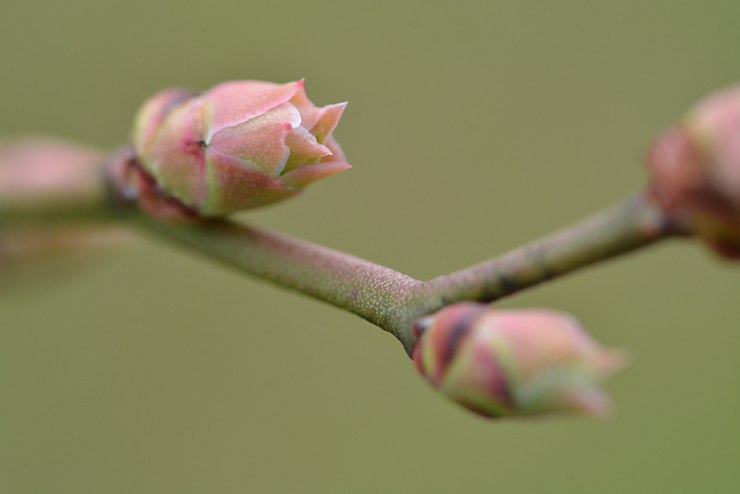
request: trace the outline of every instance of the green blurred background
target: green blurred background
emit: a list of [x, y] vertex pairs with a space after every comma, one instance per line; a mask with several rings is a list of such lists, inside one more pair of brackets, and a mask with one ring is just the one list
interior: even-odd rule
[[[601, 342], [630, 349], [633, 365], [607, 385], [618, 406], [609, 420], [484, 421], [447, 402], [419, 379], [397, 341], [372, 325], [334, 308], [244, 277], [172, 246], [146, 241], [142, 247], [41, 287], [22, 285], [0, 293], [0, 491], [11, 493], [204, 493], [271, 492], [740, 493], [740, 337], [739, 270], [714, 260], [700, 246], [675, 241], [504, 300], [506, 307], [547, 306], [574, 312]], [[472, 264], [542, 235], [630, 194], [645, 182], [640, 160], [651, 137], [680, 117], [687, 107], [708, 92], [740, 80], [740, 3], [719, 1], [379, 2], [7, 1], [0, 3], [0, 133], [51, 133], [109, 149], [125, 140], [134, 111], [147, 96], [169, 85], [204, 89], [224, 80], [252, 78], [283, 82], [305, 77], [309, 96], [318, 104], [351, 102], [336, 133], [354, 169], [310, 187], [303, 198], [245, 216], [250, 222], [337, 248], [425, 279]]]

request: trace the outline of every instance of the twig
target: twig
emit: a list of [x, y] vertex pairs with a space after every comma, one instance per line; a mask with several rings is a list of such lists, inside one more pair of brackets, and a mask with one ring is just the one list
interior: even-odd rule
[[350, 255], [286, 236], [257, 229], [227, 220], [212, 220], [190, 225], [168, 224], [147, 216], [131, 203], [125, 204], [91, 195], [46, 207], [42, 204], [27, 205], [0, 202], [0, 226], [77, 221], [121, 221], [153, 235], [179, 244], [247, 273], [331, 304], [360, 316], [396, 336], [410, 353], [416, 340], [411, 328], [415, 320], [448, 304], [466, 300], [488, 302], [576, 270], [645, 247], [677, 233], [671, 221], [644, 193], [635, 198], [528, 245], [474, 266], [424, 283], [393, 270]]

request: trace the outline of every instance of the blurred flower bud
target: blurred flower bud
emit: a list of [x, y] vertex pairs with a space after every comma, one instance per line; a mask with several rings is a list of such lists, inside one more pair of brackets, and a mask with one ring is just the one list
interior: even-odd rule
[[152, 177], [162, 195], [178, 200], [191, 210], [202, 216], [215, 216], [275, 203], [299, 194], [304, 187], [314, 181], [350, 168], [332, 134], [347, 103], [343, 103], [317, 108], [305, 95], [303, 80], [280, 85], [257, 81], [236, 81], [223, 83], [203, 93], [182, 89], [169, 89], [156, 94], [143, 105], [136, 116], [131, 138], [133, 148], [143, 170]]
[[57, 203], [79, 202], [103, 197], [104, 190], [102, 184], [102, 164], [105, 154], [94, 149], [57, 139], [40, 137], [21, 139], [13, 139], [3, 138], [0, 142], [0, 205], [7, 204], [29, 208]]
[[656, 197], [663, 207], [685, 223], [688, 231], [701, 237], [719, 254], [728, 258], [740, 258], [740, 87], [719, 92], [699, 103], [679, 125], [666, 131], [655, 140], [648, 154], [647, 163]]
[[[95, 149], [58, 139], [45, 137], [0, 138], [0, 292], [14, 291], [24, 282], [53, 276], [58, 270], [69, 271], [74, 266], [87, 264], [92, 257], [130, 245], [134, 237], [132, 233], [121, 228], [109, 226], [102, 218], [92, 214], [95, 221], [82, 224], [66, 221], [56, 224], [53, 220], [55, 212], [76, 209], [78, 213], [95, 211], [105, 197], [103, 174], [105, 154]], [[33, 219], [35, 210], [41, 213], [35, 226], [20, 226], [12, 221], [5, 223], [2, 217], [6, 211], [12, 212], [11, 216], [24, 216]]]
[[591, 338], [574, 318], [562, 313], [545, 310], [503, 310], [476, 303], [459, 303], [447, 307], [427, 318], [422, 319], [414, 326], [419, 338], [412, 356], [418, 371], [433, 385], [459, 404], [479, 414], [490, 417], [524, 416], [558, 413], [579, 413], [602, 416], [609, 410], [610, 399], [596, 384], [622, 367], [623, 358], [620, 352], [605, 350]]

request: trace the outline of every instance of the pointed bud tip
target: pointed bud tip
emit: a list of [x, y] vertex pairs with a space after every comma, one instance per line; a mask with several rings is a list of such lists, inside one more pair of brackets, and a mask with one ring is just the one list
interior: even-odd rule
[[624, 349], [616, 348], [618, 349], [602, 349], [593, 363], [594, 367], [598, 370], [602, 379], [608, 378], [620, 371], [624, 370], [630, 363], [631, 359], [629, 352]]
[[[180, 201], [190, 210], [204, 216], [225, 215], [239, 210], [272, 204], [297, 195], [297, 190], [317, 180], [350, 168], [340, 148], [330, 135], [340, 118], [346, 103], [317, 108], [304, 94], [305, 79], [284, 84], [276, 84], [258, 81], [235, 81], [222, 83], [196, 97], [194, 93], [165, 90], [149, 100], [138, 113], [132, 135], [132, 142], [141, 166], [157, 184], [157, 190], [168, 199]], [[150, 190], [145, 190], [139, 197], [151, 199]], [[146, 207], [153, 209], [150, 200]]]
[[605, 393], [598, 389], [592, 388], [593, 389], [577, 390], [566, 393], [566, 399], [573, 408], [574, 413], [600, 418], [608, 418], [611, 414], [613, 410], [613, 406], [611, 398]]
[[288, 186], [296, 188], [303, 188], [312, 183], [318, 180], [342, 172], [352, 167], [349, 164], [340, 162], [321, 162], [301, 166], [281, 176], [280, 179]]

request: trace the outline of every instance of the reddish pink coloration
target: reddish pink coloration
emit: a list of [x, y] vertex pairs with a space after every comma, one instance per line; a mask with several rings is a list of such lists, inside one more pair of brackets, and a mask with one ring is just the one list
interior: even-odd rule
[[674, 127], [664, 132], [652, 143], [647, 155], [647, 165], [653, 179], [655, 194], [664, 206], [672, 209], [679, 208], [688, 203], [708, 185], [702, 171], [705, 166], [693, 145], [685, 129], [678, 127]]
[[205, 157], [200, 143], [204, 129], [202, 122], [202, 108], [197, 103], [197, 99], [190, 99], [172, 108], [168, 117], [163, 122], [151, 141], [149, 146], [142, 151], [136, 150], [138, 157], [144, 156], [142, 163], [163, 188], [167, 192], [188, 205], [202, 203], [207, 196], [205, 173]]
[[349, 164], [341, 162], [329, 162], [327, 163], [319, 163], [307, 164], [293, 170], [285, 174], [281, 177], [286, 185], [293, 188], [302, 188], [311, 183], [317, 180], [340, 172], [350, 168]]
[[699, 152], [713, 170], [712, 183], [724, 193], [722, 194], [740, 210], [740, 87], [735, 87], [718, 93], [701, 102], [685, 119], [684, 124]]
[[286, 173], [300, 166], [307, 164], [311, 161], [315, 161], [317, 157], [321, 159], [325, 157], [329, 157], [333, 159], [337, 158], [336, 154], [326, 146], [318, 143], [313, 135], [303, 127], [299, 126], [286, 136], [285, 144], [290, 148], [290, 155], [286, 162], [283, 172]]
[[329, 135], [323, 143], [331, 152], [331, 156], [324, 156], [319, 158], [318, 162], [346, 162], [345, 156], [340, 146], [333, 137], [333, 135]]
[[314, 125], [310, 129], [319, 141], [323, 142], [326, 137], [330, 135], [336, 127], [346, 107], [347, 103], [338, 103], [340, 104], [328, 105], [326, 106], [319, 111], [318, 119]]
[[116, 199], [124, 203], [136, 200], [143, 211], [152, 216], [172, 224], [190, 224], [203, 221], [194, 211], [175, 199], [162, 194], [153, 178], [142, 169], [132, 149], [125, 146], [112, 151], [107, 158], [105, 164], [106, 181], [111, 187]]
[[206, 125], [208, 129], [205, 137], [206, 143], [210, 144], [212, 137], [222, 129], [235, 126], [262, 115], [281, 104], [290, 100], [304, 85], [303, 80], [281, 85], [259, 81], [236, 81], [221, 83], [203, 94], [204, 106], [206, 110]]
[[167, 90], [154, 96], [142, 107], [137, 115], [132, 136], [132, 145], [143, 169], [152, 176], [157, 185], [156, 190], [181, 202], [200, 215], [213, 216], [274, 203], [296, 195], [311, 182], [349, 168], [343, 154], [331, 135], [345, 107], [345, 103], [317, 108], [306, 97], [302, 81], [279, 85], [260, 81], [235, 81], [221, 84], [202, 94], [177, 90]]
[[132, 165], [131, 174], [132, 183], [138, 192], [138, 202], [141, 209], [151, 216], [158, 218], [169, 223], [186, 224], [195, 223], [199, 221], [199, 217], [192, 211], [187, 209], [182, 203], [172, 198], [166, 197], [162, 195], [149, 175], [136, 165]]
[[262, 171], [274, 176], [280, 174], [287, 160], [291, 150], [285, 143], [288, 136], [294, 128], [300, 126], [300, 114], [291, 104], [283, 104], [274, 108], [268, 113], [254, 118], [236, 126], [224, 128], [213, 137], [208, 148], [216, 150], [222, 154], [253, 164]]
[[454, 356], [463, 336], [471, 329], [471, 324], [474, 319], [482, 315], [486, 310], [486, 305], [469, 302], [464, 302], [449, 306], [439, 311], [434, 317], [433, 326], [436, 330], [427, 332], [424, 338], [428, 340], [428, 344], [433, 353], [435, 365], [429, 372], [424, 372], [420, 363], [419, 353], [424, 346], [417, 344], [414, 350], [413, 358], [417, 365], [417, 369], [430, 380], [432, 384], [438, 387], [442, 384], [447, 368]]
[[514, 358], [519, 366], [520, 378], [526, 381], [532, 379], [549, 368], [562, 362], [584, 360], [600, 373], [611, 373], [620, 367], [619, 359], [612, 354], [604, 354], [604, 350], [589, 336], [574, 317], [556, 311], [540, 309], [516, 310], [504, 310], [490, 309], [477, 322], [480, 326], [494, 328], [508, 341]]
[[321, 109], [316, 107], [308, 98], [305, 92], [305, 85], [301, 84], [297, 91], [290, 99], [291, 103], [296, 107], [301, 115], [302, 124], [305, 128], [310, 130], [316, 123]]
[[666, 131], [655, 140], [648, 153], [647, 164], [651, 177], [654, 194], [666, 211], [686, 220], [692, 233], [700, 236], [719, 254], [728, 258], [740, 258], [740, 88], [734, 88], [719, 93], [708, 98], [691, 111], [681, 124]]
[[141, 108], [132, 133], [133, 140], [132, 144], [138, 152], [148, 148], [160, 127], [173, 108], [190, 99], [198, 95], [198, 92], [189, 89], [177, 88], [171, 88], [158, 93], [147, 101], [146, 105]]
[[100, 175], [104, 154], [96, 150], [49, 138], [36, 138], [24, 140], [0, 140], [0, 202], [30, 203], [35, 202], [48, 203], [58, 201], [76, 200], [102, 195]]
[[605, 350], [591, 339], [574, 318], [562, 313], [545, 310], [500, 310], [481, 304], [466, 302], [447, 306], [429, 319], [421, 321], [417, 326], [420, 336], [412, 355], [416, 367], [429, 381], [455, 401], [480, 414], [491, 417], [566, 412], [575, 412], [599, 415], [608, 412], [609, 398], [596, 387], [597, 383], [621, 367], [623, 360], [619, 354]]
[[[209, 188], [217, 190], [219, 194], [210, 194], [202, 207], [207, 211], [231, 211], [256, 207], [267, 205], [287, 199], [301, 193], [301, 189], [294, 188], [287, 185], [281, 180], [277, 180], [271, 175], [236, 158], [226, 155], [214, 150], [208, 149], [209, 165], [207, 172], [207, 181]], [[249, 190], [249, 194], [245, 194], [245, 189]]]

